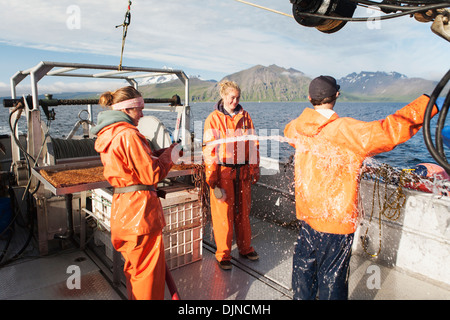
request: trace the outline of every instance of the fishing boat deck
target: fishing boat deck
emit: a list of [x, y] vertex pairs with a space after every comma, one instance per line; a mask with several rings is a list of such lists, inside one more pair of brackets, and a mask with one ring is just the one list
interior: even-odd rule
[[[259, 261], [251, 261], [239, 256], [235, 246], [232, 252], [232, 270], [226, 271], [219, 268], [214, 257], [214, 244], [208, 224], [204, 230], [203, 252], [201, 260], [175, 269], [171, 272], [177, 286], [181, 299], [198, 300], [292, 300], [291, 278], [292, 254], [298, 231], [279, 226], [252, 216], [251, 220], [253, 233], [252, 244], [260, 256]], [[28, 256], [0, 268], [0, 300], [118, 300], [125, 299], [126, 289], [123, 282], [118, 286], [112, 285], [111, 278], [108, 270], [90, 249], [82, 250], [72, 247], [47, 256], [39, 256], [32, 250], [28, 250]], [[450, 299], [450, 289], [448, 285], [431, 280], [419, 275], [408, 273], [398, 269], [384, 266], [367, 257], [354, 254], [351, 260], [351, 268], [349, 282], [349, 300], [432, 299]], [[372, 273], [368, 272], [370, 265], [377, 265], [380, 271], [380, 286], [374, 285], [371, 280]], [[80, 277], [80, 289], [70, 289], [74, 284], [71, 277], [78, 266]], [[170, 299], [170, 294], [166, 288], [166, 299]]]
[[[45, 202], [37, 214], [43, 216], [48, 213], [47, 220], [52, 222], [51, 229], [42, 222], [43, 232], [39, 232], [39, 239], [33, 238], [20, 258], [10, 263], [1, 265], [24, 247], [29, 233], [17, 225], [13, 240], [10, 244], [3, 233], [0, 243], [0, 300], [64, 300], [117, 300], [126, 299], [126, 289], [123, 279], [114, 278], [112, 262], [105, 245], [110, 239], [105, 235], [103, 245], [95, 242], [90, 234], [86, 249], [81, 249], [65, 240], [51, 240], [54, 247], [49, 249], [49, 254], [40, 256], [40, 243], [45, 243], [66, 226], [65, 211], [63, 200], [43, 197], [36, 200]], [[297, 231], [255, 216], [251, 218], [253, 236], [252, 243], [260, 257], [259, 261], [250, 261], [240, 257], [235, 246], [232, 252], [232, 271], [225, 271], [219, 268], [214, 257], [214, 242], [209, 224], [203, 227], [202, 259], [171, 271], [182, 300], [292, 300], [291, 276], [293, 251], [297, 237]], [[409, 213], [402, 216], [402, 221], [392, 227], [385, 237], [387, 245], [392, 247], [386, 256], [395, 256], [401, 243], [404, 255], [409, 257], [412, 250], [427, 242], [414, 257], [430, 263], [420, 267], [433, 271], [439, 280], [447, 275], [449, 235], [448, 215], [449, 201], [434, 200], [412, 197], [408, 207]], [[406, 299], [450, 299], [450, 281], [439, 282], [397, 267], [390, 267], [355, 250], [351, 259], [349, 285], [349, 299], [357, 300]], [[190, 138], [185, 127], [190, 123], [189, 98], [189, 80], [182, 70], [125, 67], [123, 71], [116, 71], [116, 66], [73, 64], [43, 61], [34, 67], [18, 73], [11, 79], [12, 90], [29, 75], [41, 75], [31, 77], [31, 82], [37, 89], [37, 83], [44, 76], [102, 77], [131, 81], [143, 71], [146, 77], [156, 72], [176, 74], [183, 83], [185, 90], [185, 103], [179, 108], [155, 106], [147, 110], [177, 112], [177, 128], [173, 136], [181, 138], [183, 146]], [[292, 191], [285, 187], [294, 175], [292, 166], [273, 159], [263, 167], [273, 172], [266, 176], [262, 174], [259, 184], [259, 196], [252, 197], [252, 211], [263, 213], [271, 208], [269, 215], [288, 224], [292, 218], [294, 202]], [[42, 143], [43, 131], [34, 129], [40, 127], [40, 117], [32, 115], [33, 125], [27, 128], [27, 144], [33, 144], [36, 152]], [[4, 170], [11, 168], [11, 162], [20, 164], [20, 149], [14, 143], [7, 157]], [[33, 90], [33, 109], [39, 111], [37, 90]], [[403, 225], [405, 230], [406, 245], [400, 242]], [[4, 141], [8, 151], [11, 142], [8, 136]], [[89, 114], [93, 114], [91, 108], [96, 101], [89, 101]], [[60, 191], [46, 185], [55, 195]], [[166, 290], [166, 299], [170, 299], [170, 291]], [[429, 265], [440, 265], [441, 268], [430, 268]], [[58, 104], [63, 102], [56, 99], [49, 99]], [[411, 239], [418, 234], [425, 235]], [[78, 69], [89, 69], [82, 72]], [[429, 261], [425, 257], [433, 257]]]

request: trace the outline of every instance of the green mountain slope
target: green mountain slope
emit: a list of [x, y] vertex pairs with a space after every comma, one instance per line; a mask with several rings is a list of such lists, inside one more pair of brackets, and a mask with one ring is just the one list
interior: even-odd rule
[[[267, 66], [258, 65], [226, 76], [222, 80], [226, 79], [235, 81], [241, 86], [241, 101], [307, 101], [309, 84], [312, 79], [301, 72], [292, 68], [287, 69], [274, 65]], [[341, 101], [409, 101], [425, 93], [431, 93], [435, 86], [436, 82], [418, 78], [410, 78], [395, 72], [368, 72], [364, 71], [359, 73], [352, 73], [338, 80], [341, 87]], [[196, 78], [190, 78], [190, 87], [191, 102], [217, 101], [219, 97], [219, 83], [213, 80], [207, 81]], [[158, 84], [147, 85], [140, 88], [145, 97], [164, 98], [177, 94], [184, 99], [184, 88], [179, 80]]]

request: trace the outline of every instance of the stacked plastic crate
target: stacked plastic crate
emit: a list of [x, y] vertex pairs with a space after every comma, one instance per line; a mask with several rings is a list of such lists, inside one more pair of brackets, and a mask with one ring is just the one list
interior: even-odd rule
[[190, 189], [167, 193], [165, 199], [161, 199], [166, 225], [163, 231], [163, 236], [164, 240], [166, 261], [170, 269], [174, 269], [181, 266], [200, 260], [202, 257], [202, 207], [196, 189]]
[[[166, 194], [165, 198], [161, 198], [161, 203], [163, 208], [166, 225], [163, 230], [163, 236], [165, 248], [165, 257], [169, 269], [174, 269], [202, 259], [202, 229], [203, 217], [202, 208], [197, 189], [184, 189], [165, 187]], [[92, 192], [92, 213], [95, 219], [109, 231], [111, 210], [112, 192], [110, 189], [97, 189]]]

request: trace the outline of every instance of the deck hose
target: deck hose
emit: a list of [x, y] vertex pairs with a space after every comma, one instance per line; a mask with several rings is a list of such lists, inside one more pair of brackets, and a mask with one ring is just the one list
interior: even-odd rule
[[432, 157], [436, 160], [438, 164], [442, 166], [449, 175], [450, 173], [450, 166], [445, 155], [443, 147], [443, 141], [442, 130], [444, 129], [445, 121], [450, 104], [450, 89], [440, 110], [436, 130], [435, 141], [436, 139], [436, 144], [434, 144], [431, 135], [430, 128], [430, 124], [432, 109], [445, 86], [449, 83], [450, 79], [450, 69], [440, 81], [434, 90], [430, 97], [430, 99], [426, 109], [424, 117], [423, 132], [425, 143]]

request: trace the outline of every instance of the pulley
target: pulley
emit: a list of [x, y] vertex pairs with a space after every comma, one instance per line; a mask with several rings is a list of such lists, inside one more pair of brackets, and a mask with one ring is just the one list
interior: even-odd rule
[[[320, 31], [326, 33], [333, 33], [339, 31], [348, 21], [329, 19], [325, 18], [328, 17], [352, 18], [356, 8], [356, 3], [348, 0], [289, 0], [293, 5], [293, 15], [295, 20], [301, 25], [309, 27], [314, 27]], [[322, 16], [324, 17], [313, 16], [318, 15]]]

